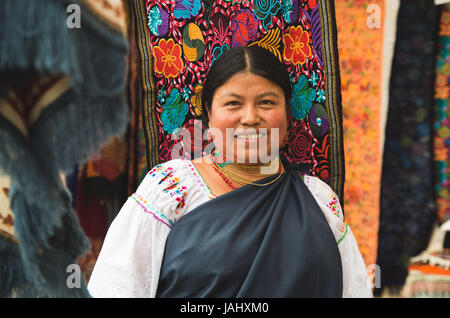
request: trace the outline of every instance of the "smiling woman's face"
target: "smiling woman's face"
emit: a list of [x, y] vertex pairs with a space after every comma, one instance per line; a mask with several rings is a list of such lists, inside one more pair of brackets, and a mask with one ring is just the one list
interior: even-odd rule
[[[283, 90], [277, 85], [264, 77], [247, 72], [240, 72], [230, 78], [214, 92], [211, 110], [208, 115], [214, 141], [219, 151], [226, 156], [226, 160], [233, 160], [237, 162], [255, 163], [254, 159], [259, 163], [265, 163], [261, 155], [271, 155], [273, 151], [277, 151], [272, 143], [272, 137], [274, 145], [280, 147], [287, 134], [287, 123], [286, 102]], [[233, 159], [228, 155], [232, 149]]]

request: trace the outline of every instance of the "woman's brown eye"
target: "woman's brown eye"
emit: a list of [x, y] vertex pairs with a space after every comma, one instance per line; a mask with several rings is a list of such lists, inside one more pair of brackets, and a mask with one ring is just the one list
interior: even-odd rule
[[237, 101], [229, 101], [228, 103], [227, 101], [225, 105], [228, 106], [234, 106], [239, 105], [239, 102]]

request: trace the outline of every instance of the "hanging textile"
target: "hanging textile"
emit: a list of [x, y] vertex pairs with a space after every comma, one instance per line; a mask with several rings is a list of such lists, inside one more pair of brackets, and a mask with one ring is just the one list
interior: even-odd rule
[[[233, 47], [257, 45], [266, 48], [286, 65], [291, 75], [293, 94], [291, 105], [292, 122], [287, 150], [284, 154], [290, 161], [309, 163], [311, 174], [319, 177], [330, 185], [342, 200], [343, 193], [344, 165], [339, 74], [333, 1], [322, 0], [318, 1], [295, 0], [289, 1], [206, 1], [196, 0], [188, 1], [159, 1], [147, 0], [144, 6], [140, 1], [133, 3], [136, 18], [137, 38], [140, 55], [141, 85], [143, 89], [144, 120], [149, 167], [172, 159], [172, 152], [182, 139], [180, 134], [175, 138], [172, 134], [183, 130], [203, 136], [200, 99], [203, 82], [211, 64], [225, 51]], [[206, 140], [187, 144], [181, 157], [189, 158], [202, 155], [203, 147], [207, 144]], [[292, 49], [297, 42], [302, 49]]]
[[126, 174], [127, 146], [124, 136], [116, 136], [103, 146], [99, 152], [93, 155], [89, 161], [80, 170], [78, 174], [75, 201], [75, 209], [82, 228], [89, 240], [91, 247], [90, 251], [78, 262], [82, 270], [86, 282], [88, 281], [103, 242], [107, 229], [126, 200], [126, 184], [127, 178]]
[[102, 147], [100, 151], [92, 156], [88, 162], [77, 171], [75, 188], [72, 192], [77, 213], [81, 226], [89, 239], [91, 250], [79, 259], [78, 263], [83, 273], [85, 281], [88, 281], [101, 249], [107, 229], [125, 201], [127, 196], [133, 194], [145, 175], [147, 166], [145, 151], [145, 140], [142, 125], [142, 113], [139, 105], [138, 60], [135, 35], [135, 30], [133, 13], [130, 9], [130, 2], [124, 2], [127, 20], [127, 33], [129, 49], [127, 57], [127, 99], [130, 110], [130, 122], [125, 135], [115, 137]]
[[386, 127], [381, 186], [379, 242], [377, 262], [381, 269], [381, 287], [401, 287], [405, 281], [409, 259], [426, 248], [436, 216], [433, 192], [432, 173], [432, 147], [431, 124], [433, 97], [436, 41], [438, 18], [438, 11], [432, 2], [425, 0], [407, 0], [401, 2], [398, 15], [397, 34], [390, 83], [389, 107]]
[[380, 144], [381, 154], [383, 153], [384, 147], [384, 137], [389, 101], [389, 88], [394, 50], [396, 40], [397, 26], [397, 20], [398, 12], [401, 0], [385, 0], [385, 10], [383, 44], [383, 62], [382, 85], [381, 107], [380, 116], [380, 128], [381, 132], [380, 137]]
[[379, 192], [381, 172], [380, 132], [380, 115], [382, 74], [383, 38], [382, 17], [384, 17], [384, 0], [372, 1], [372, 11], [366, 3], [349, 1], [335, 1], [341, 81], [346, 180], [344, 187], [344, 197], [345, 213], [347, 221], [351, 226], [357, 240], [360, 251], [367, 265], [376, 263], [378, 225], [379, 221]]
[[130, 106], [130, 126], [128, 132], [128, 149], [127, 172], [128, 177], [127, 186], [127, 191], [128, 195], [133, 194], [143, 179], [147, 171], [146, 140], [144, 132], [143, 119], [143, 110], [140, 93], [142, 89], [139, 79], [139, 53], [137, 43], [137, 31], [135, 22], [136, 20], [135, 12], [132, 8], [133, 4], [125, 1], [128, 19], [128, 30], [129, 46], [128, 63], [129, 67], [128, 72], [128, 103]]
[[439, 36], [437, 52], [435, 92], [433, 131], [434, 171], [436, 183], [435, 187], [438, 221], [442, 223], [450, 219], [450, 117], [450, 4], [441, 7], [442, 9], [439, 32]]
[[[0, 244], [2, 249], [1, 296], [54, 297], [89, 297], [83, 280], [70, 289], [67, 283], [68, 270], [89, 247], [89, 243], [83, 231], [73, 208], [71, 195], [64, 183], [61, 173], [71, 173], [76, 164], [85, 162], [111, 135], [123, 133], [127, 123], [128, 113], [125, 97], [125, 78], [127, 45], [125, 39], [126, 29], [122, 2], [110, 0], [100, 2], [92, 0], [67, 1], [45, 0], [5, 0], [0, 2], [0, 107], [0, 169], [11, 177], [11, 187], [9, 194], [10, 207], [14, 214], [14, 240], [5, 245], [3, 235]], [[80, 23], [77, 27], [77, 14]]]

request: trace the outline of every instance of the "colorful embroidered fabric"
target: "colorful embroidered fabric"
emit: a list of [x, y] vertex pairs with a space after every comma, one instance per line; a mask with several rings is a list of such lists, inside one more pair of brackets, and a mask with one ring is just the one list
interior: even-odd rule
[[450, 298], [450, 269], [440, 268], [441, 267], [421, 263], [414, 264], [409, 267], [409, 274], [401, 294], [403, 298]]
[[403, 297], [441, 297], [450, 298], [450, 250], [449, 246], [450, 232], [450, 219], [441, 225], [435, 227], [435, 228], [426, 251], [411, 259], [409, 267], [409, 273], [401, 293]]
[[380, 220], [377, 263], [382, 270], [381, 286], [403, 286], [410, 257], [418, 254], [426, 248], [436, 217], [435, 201], [433, 193], [432, 146], [431, 118], [433, 109], [435, 51], [438, 29], [438, 9], [429, 0], [403, 0], [400, 5], [398, 17], [396, 42], [391, 74], [388, 116], [387, 120], [381, 184]]
[[[344, 0], [335, 2], [336, 19], [338, 34], [339, 57], [341, 80], [345, 162], [346, 178], [344, 188], [344, 203], [346, 220], [350, 225], [357, 241], [361, 253], [367, 265], [376, 263], [379, 217], [379, 194], [381, 170], [380, 129], [381, 83], [383, 45], [383, 27], [376, 27], [375, 20], [384, 18], [384, 0], [371, 1], [370, 5], [376, 5], [380, 12], [368, 10], [368, 4], [360, 1]], [[375, 26], [369, 23], [371, 14]]]
[[163, 214], [153, 207], [147, 200], [137, 193], [135, 193], [130, 197], [135, 200], [138, 205], [147, 213], [151, 214], [154, 218], [161, 222], [170, 228], [173, 226], [173, 222], [169, 219]]
[[449, 166], [450, 162], [450, 4], [443, 6], [441, 15], [436, 66], [436, 70], [435, 101], [433, 146], [434, 150], [434, 164], [436, 184], [435, 189], [438, 220], [442, 223], [450, 219], [450, 170]]
[[[144, 88], [144, 116], [150, 166], [173, 159], [172, 151], [181, 140], [171, 136], [181, 128], [203, 135], [203, 128], [200, 123], [202, 108], [200, 101], [203, 82], [211, 64], [225, 51], [237, 46], [250, 46], [257, 45], [267, 49], [286, 65], [291, 75], [293, 89], [292, 108], [292, 128], [289, 134], [288, 149], [285, 154], [292, 162], [303, 162], [311, 165], [310, 173], [328, 182], [341, 198], [344, 177], [340, 99], [333, 1], [290, 0], [286, 1], [264, 0], [242, 1], [227, 0], [211, 1], [191, 0], [161, 1], [147, 0], [145, 8], [139, 3], [133, 4], [137, 18], [145, 13], [148, 30], [138, 30], [141, 53], [141, 81]], [[206, 141], [185, 144], [185, 153], [178, 156], [190, 158], [201, 155]], [[144, 39], [145, 32], [149, 38]]]

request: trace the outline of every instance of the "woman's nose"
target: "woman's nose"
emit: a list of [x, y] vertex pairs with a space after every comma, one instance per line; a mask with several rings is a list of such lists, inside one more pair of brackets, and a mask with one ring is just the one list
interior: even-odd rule
[[241, 119], [240, 121], [242, 125], [253, 126], [259, 124], [260, 120], [258, 112], [255, 106], [251, 105], [247, 105], [242, 109]]

